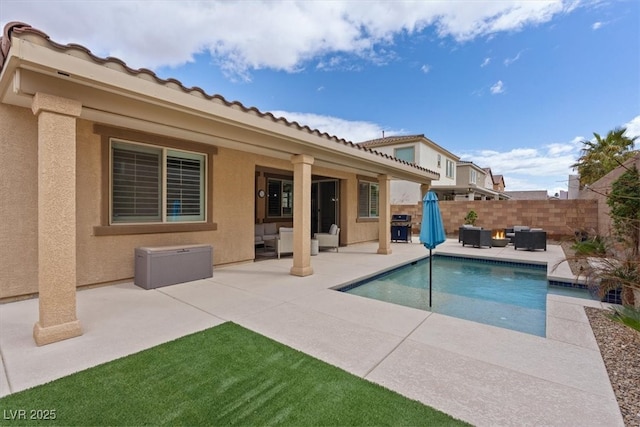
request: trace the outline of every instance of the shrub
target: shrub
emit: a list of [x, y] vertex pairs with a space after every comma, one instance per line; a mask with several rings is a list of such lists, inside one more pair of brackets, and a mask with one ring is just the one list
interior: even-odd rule
[[585, 256], [594, 255], [601, 256], [606, 254], [607, 250], [607, 246], [605, 241], [601, 236], [596, 236], [596, 237], [582, 241], [577, 241], [572, 247], [573, 250], [575, 250], [576, 254]]

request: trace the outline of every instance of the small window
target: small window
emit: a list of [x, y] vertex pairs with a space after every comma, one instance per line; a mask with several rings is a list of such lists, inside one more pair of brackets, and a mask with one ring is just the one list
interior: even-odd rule
[[379, 185], [376, 183], [361, 181], [359, 182], [358, 203], [358, 217], [363, 218], [379, 218]]
[[111, 224], [130, 223], [200, 222], [205, 220], [205, 175], [206, 155], [117, 140], [111, 140]]
[[477, 182], [477, 171], [473, 170], [470, 170], [470, 183], [472, 184], [476, 184]]
[[269, 178], [267, 181], [268, 196], [267, 201], [267, 216], [271, 218], [288, 217], [293, 217], [293, 181]]
[[454, 178], [454, 163], [451, 161], [450, 160], [446, 160], [446, 177], [450, 178]]
[[395, 148], [394, 151], [394, 156], [398, 159], [403, 160], [409, 163], [415, 163], [415, 152], [414, 147], [405, 147], [401, 148]]
[[440, 154], [438, 154], [437, 157], [437, 167], [440, 168], [441, 168], [441, 162], [442, 158]]

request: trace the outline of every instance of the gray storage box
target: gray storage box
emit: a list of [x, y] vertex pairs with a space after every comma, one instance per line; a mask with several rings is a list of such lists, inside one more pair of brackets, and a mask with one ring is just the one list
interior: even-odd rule
[[135, 272], [134, 283], [142, 288], [149, 289], [211, 277], [213, 272], [212, 259], [212, 247], [208, 245], [189, 245], [185, 246], [145, 247], [135, 248]]

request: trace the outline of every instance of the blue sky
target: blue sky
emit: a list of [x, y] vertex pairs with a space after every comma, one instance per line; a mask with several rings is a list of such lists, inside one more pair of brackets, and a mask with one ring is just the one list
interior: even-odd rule
[[116, 56], [131, 66], [150, 68], [163, 78], [175, 77], [187, 86], [198, 86], [211, 93], [285, 117], [354, 142], [397, 134], [423, 134], [451, 152], [505, 177], [506, 190], [546, 190], [551, 194], [567, 188], [567, 178], [585, 140], [625, 125], [630, 136], [640, 135], [640, 2], [636, 0], [476, 1], [226, 1], [222, 2], [138, 1], [58, 1], [0, 0], [0, 26], [14, 20], [25, 22], [47, 33], [56, 42], [82, 44], [100, 56]]

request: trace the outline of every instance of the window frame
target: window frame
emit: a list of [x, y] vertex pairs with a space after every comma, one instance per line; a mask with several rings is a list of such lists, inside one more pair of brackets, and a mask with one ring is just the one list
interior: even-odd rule
[[[110, 179], [109, 201], [110, 205], [109, 225], [129, 225], [179, 223], [203, 223], [206, 219], [207, 154], [160, 146], [117, 138], [109, 138], [110, 144], [110, 161], [109, 165]], [[157, 194], [156, 213], [152, 215], [122, 215], [119, 220], [116, 213], [117, 205], [115, 191], [115, 162], [114, 157], [117, 155], [123, 156], [127, 153], [154, 155], [158, 158], [156, 190]], [[180, 215], [172, 217], [169, 213], [170, 195], [172, 184], [170, 159], [185, 160], [194, 160], [199, 163], [198, 178], [198, 213], [194, 215]]]
[[454, 162], [448, 159], [446, 161], [446, 177], [449, 178], [455, 178], [455, 167]]
[[[358, 179], [358, 195], [357, 212], [357, 216], [358, 220], [378, 220], [380, 216], [380, 192], [379, 183], [373, 181]], [[362, 185], [367, 185], [367, 215], [361, 215], [361, 204], [360, 204], [362, 197]], [[376, 201], [376, 215], [371, 215], [372, 211], [371, 207], [372, 203], [372, 187], [377, 188]]]
[[[213, 164], [214, 157], [217, 153], [217, 147], [210, 145], [192, 141], [184, 140], [99, 124], [94, 124], [93, 129], [94, 133], [100, 136], [101, 140], [100, 159], [101, 157], [100, 198], [100, 225], [93, 226], [94, 236], [100, 236], [165, 233], [201, 231], [210, 231], [219, 229], [213, 219]], [[204, 198], [204, 220], [193, 222], [177, 222], [115, 223], [111, 223], [111, 138], [179, 151], [190, 152], [205, 155]]]
[[[267, 196], [265, 213], [265, 217], [271, 220], [283, 218], [289, 219], [293, 218], [293, 206], [294, 201], [293, 178], [266, 177]], [[278, 205], [279, 215], [271, 215], [270, 211], [271, 209], [270, 200], [276, 200]], [[271, 193], [272, 189], [270, 183], [274, 183], [279, 183], [279, 189], [277, 195]], [[290, 191], [285, 191], [285, 186], [290, 186]], [[284, 212], [287, 209], [291, 211], [288, 213]]]
[[469, 179], [469, 183], [472, 184], [477, 184], [477, 171], [473, 169], [470, 170]]
[[[398, 147], [394, 148], [394, 157], [400, 160], [406, 161], [406, 162], [414, 164], [416, 163], [415, 158], [415, 146], [408, 146], [406, 147]], [[398, 155], [398, 151], [408, 153], [410, 149], [411, 153], [411, 160], [409, 160], [405, 159], [402, 155]]]

